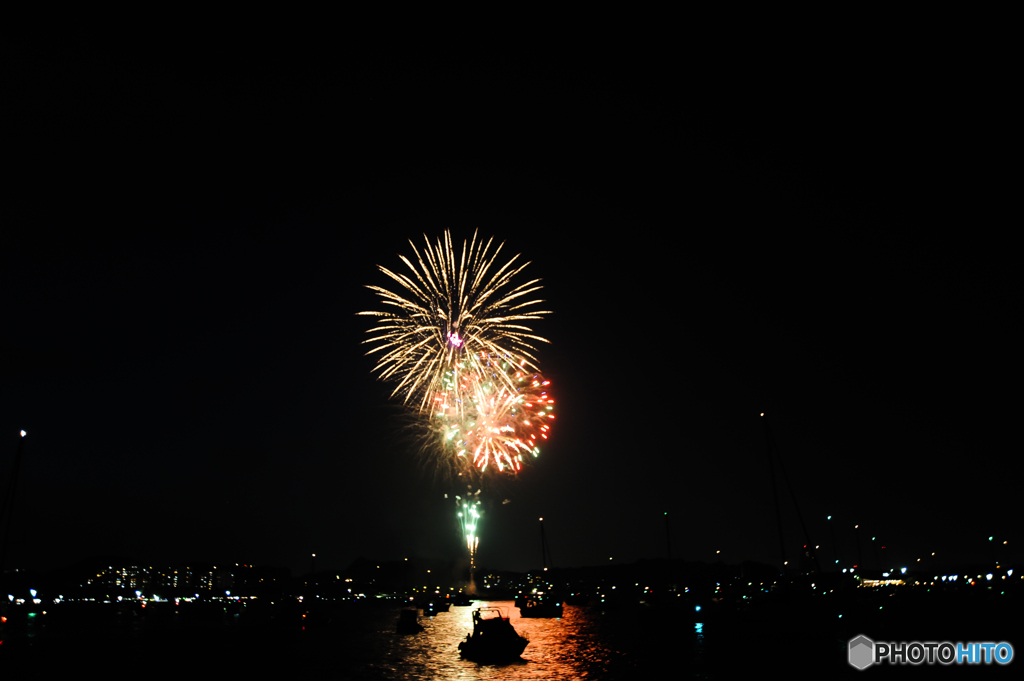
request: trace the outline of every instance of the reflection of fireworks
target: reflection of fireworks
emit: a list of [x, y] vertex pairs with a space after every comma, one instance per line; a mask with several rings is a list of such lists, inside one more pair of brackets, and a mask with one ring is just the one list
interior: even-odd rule
[[[396, 382], [393, 395], [401, 394], [406, 403], [412, 402], [422, 413], [431, 410], [433, 397], [461, 383], [464, 375], [478, 373], [486, 364], [486, 357], [507, 357], [512, 353], [521, 358], [525, 369], [536, 369], [532, 354], [534, 340], [547, 342], [523, 323], [549, 313], [534, 308], [542, 301], [527, 297], [541, 288], [537, 279], [518, 285], [511, 282], [529, 263], [516, 264], [518, 255], [499, 267], [496, 263], [502, 245], [490, 252], [493, 239], [484, 244], [475, 237], [457, 257], [449, 232], [445, 232], [444, 239], [431, 244], [428, 238], [422, 252], [412, 245], [415, 263], [400, 255], [409, 271], [403, 274], [379, 268], [399, 285], [396, 292], [377, 286], [368, 287], [379, 295], [389, 311], [363, 312], [358, 314], [377, 317], [376, 324], [369, 332], [374, 335], [365, 342], [375, 344], [369, 354], [380, 353], [375, 368], [381, 379]], [[509, 375], [502, 373], [499, 377], [506, 381]], [[453, 401], [457, 410], [463, 403]]]
[[554, 402], [548, 391], [549, 382], [538, 373], [527, 369], [525, 359], [513, 364], [505, 359], [478, 357], [473, 360], [474, 371], [462, 371], [457, 381], [446, 383], [445, 390], [435, 396], [432, 423], [440, 435], [444, 451], [453, 458], [457, 468], [466, 468], [471, 465], [481, 473], [492, 463], [500, 472], [516, 473], [520, 470], [525, 456], [536, 457], [539, 453], [539, 442], [547, 438], [553, 414]]

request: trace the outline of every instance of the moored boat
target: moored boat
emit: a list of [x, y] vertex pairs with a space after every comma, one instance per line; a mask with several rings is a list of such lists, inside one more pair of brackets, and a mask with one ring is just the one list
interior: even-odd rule
[[400, 611], [400, 616], [397, 623], [397, 632], [400, 634], [412, 634], [421, 632], [425, 629], [418, 621], [418, 612], [416, 609], [408, 608]]
[[517, 600], [517, 604], [519, 608], [521, 617], [561, 618], [563, 614], [563, 605], [561, 601], [550, 595], [538, 595], [534, 594]]
[[439, 598], [435, 600], [431, 600], [425, 604], [423, 606], [424, 615], [432, 616], [440, 612], [448, 612], [450, 607], [450, 601]]
[[471, 605], [473, 600], [467, 594], [459, 592], [461, 593], [455, 595], [451, 601], [451, 604], [457, 606], [467, 606]]

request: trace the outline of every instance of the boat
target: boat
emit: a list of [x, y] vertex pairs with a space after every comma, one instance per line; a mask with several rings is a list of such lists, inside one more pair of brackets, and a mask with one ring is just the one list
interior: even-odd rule
[[480, 662], [495, 662], [513, 660], [520, 657], [528, 643], [527, 639], [516, 632], [502, 608], [490, 606], [478, 608], [473, 611], [473, 631], [459, 646], [461, 657]]
[[451, 600], [451, 604], [455, 606], [470, 606], [474, 600], [464, 593], [460, 593], [455, 595], [455, 597]]
[[400, 616], [397, 623], [397, 632], [400, 634], [412, 634], [421, 632], [425, 629], [418, 621], [418, 610], [410, 608], [400, 610]]
[[450, 603], [448, 600], [439, 598], [426, 603], [423, 607], [424, 615], [429, 616], [433, 616], [440, 612], [448, 612], [450, 607]]
[[563, 614], [563, 603], [553, 597], [536, 594], [532, 594], [516, 600], [516, 602], [519, 608], [521, 617], [531, 617], [560, 618]]
[[[547, 592], [539, 592], [535, 589], [531, 593], [517, 597], [514, 605], [520, 609], [520, 617], [561, 618], [563, 613], [563, 599], [551, 592], [550, 587]], [[543, 518], [540, 518], [541, 539], [542, 547], [542, 576], [548, 571], [548, 559], [550, 554], [547, 544], [544, 529]]]

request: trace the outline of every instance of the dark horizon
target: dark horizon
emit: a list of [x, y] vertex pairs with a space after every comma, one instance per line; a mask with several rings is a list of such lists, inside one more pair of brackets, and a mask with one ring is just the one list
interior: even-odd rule
[[[587, 69], [577, 72], [528, 61], [492, 73], [481, 64], [368, 65], [349, 83], [328, 63], [299, 69], [229, 55], [124, 57], [90, 49], [49, 51], [20, 40], [14, 44], [9, 198], [2, 241], [4, 322], [0, 326], [0, 482], [6, 491], [20, 429], [28, 430], [8, 565], [58, 566], [73, 554], [147, 555], [167, 564], [195, 557], [308, 569], [310, 556], [343, 567], [359, 556], [452, 558], [463, 551], [453, 498], [466, 484], [437, 479], [387, 386], [375, 380], [363, 341], [369, 324], [355, 313], [376, 305], [365, 285], [387, 285], [377, 266], [397, 267], [412, 238], [491, 236], [528, 261], [553, 314], [537, 324], [540, 363], [557, 399], [557, 423], [541, 457], [515, 479], [486, 479], [479, 564], [521, 572], [541, 561], [537, 519], [543, 516], [555, 566], [571, 567], [665, 556], [665, 512], [671, 516], [673, 559], [782, 562], [761, 412], [765, 412], [812, 541], [831, 557], [830, 514], [845, 563], [855, 562], [854, 524], [863, 527], [863, 563], [873, 565], [872, 535], [897, 566], [936, 554], [939, 562], [1020, 562], [1011, 429], [1022, 292], [998, 207], [1008, 182], [990, 169], [999, 128], [980, 125], [973, 108], [948, 105], [948, 76], [921, 77], [911, 91], [885, 67], [861, 81], [854, 69], [804, 63], [780, 76], [769, 67]], [[791, 561], [805, 540], [789, 492], [778, 479], [787, 554]], [[468, 94], [455, 66], [466, 68], [479, 88]]]

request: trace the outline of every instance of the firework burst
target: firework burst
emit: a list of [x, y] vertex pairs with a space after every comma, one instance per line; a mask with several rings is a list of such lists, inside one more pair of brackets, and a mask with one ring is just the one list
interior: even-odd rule
[[[379, 296], [385, 310], [358, 313], [378, 318], [365, 343], [374, 345], [368, 354], [378, 354], [375, 370], [379, 378], [396, 384], [392, 394], [423, 413], [431, 411], [435, 397], [465, 383], [479, 380], [488, 358], [518, 357], [526, 369], [536, 370], [534, 342], [548, 342], [534, 333], [527, 323], [550, 313], [537, 308], [543, 301], [532, 296], [540, 289], [539, 278], [517, 285], [515, 279], [529, 263], [519, 263], [518, 255], [499, 265], [502, 243], [492, 251], [493, 239], [477, 241], [477, 235], [457, 253], [447, 232], [433, 244], [425, 237], [426, 247], [421, 250], [410, 240], [414, 258], [399, 256], [406, 268], [398, 272], [379, 267], [397, 286], [394, 291], [378, 286], [367, 286]], [[500, 374], [510, 391], [516, 388], [506, 373]], [[452, 399], [456, 410], [462, 409], [465, 401], [457, 397]]]
[[435, 396], [431, 417], [432, 428], [437, 434], [447, 461], [455, 469], [462, 471], [470, 470], [482, 473], [491, 465], [498, 471], [513, 474], [520, 471], [524, 460], [540, 455], [540, 442], [547, 439], [553, 418], [554, 400], [549, 393], [550, 382], [538, 373], [527, 368], [525, 359], [517, 364], [506, 359], [477, 358], [474, 371], [461, 373], [459, 382], [451, 384]]

